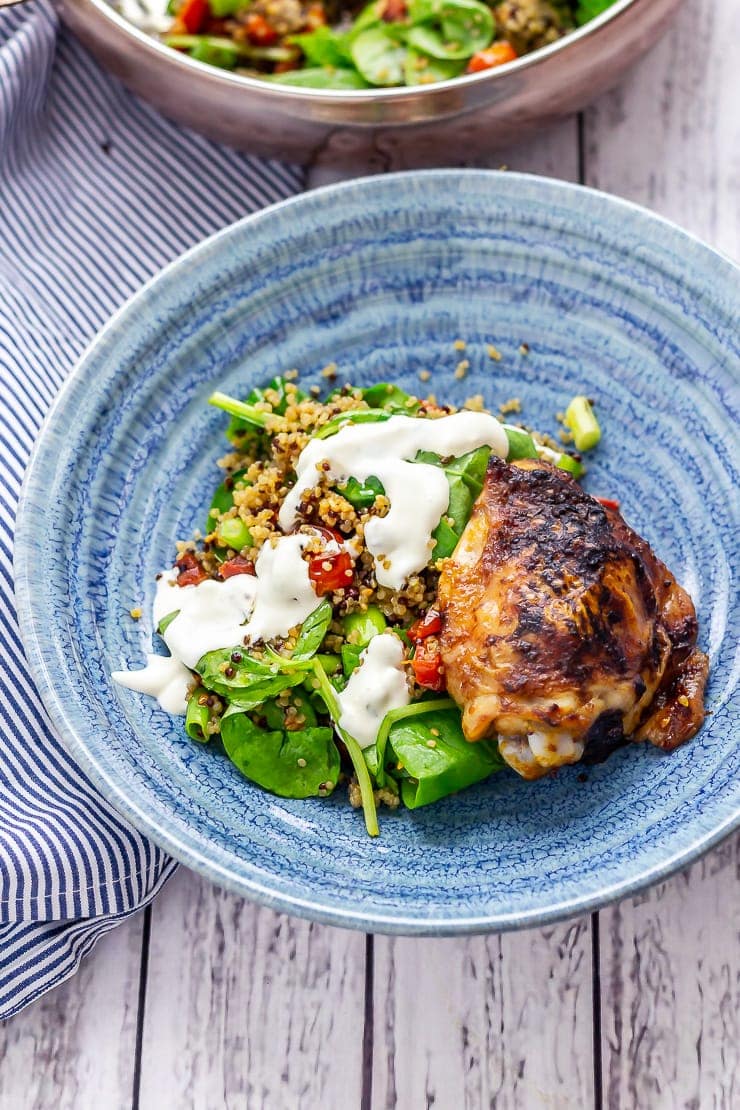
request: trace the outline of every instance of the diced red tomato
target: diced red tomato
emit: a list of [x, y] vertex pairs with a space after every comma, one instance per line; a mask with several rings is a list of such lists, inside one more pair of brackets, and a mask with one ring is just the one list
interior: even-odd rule
[[353, 577], [353, 565], [351, 557], [345, 550], [332, 553], [327, 552], [309, 559], [308, 570], [309, 579], [313, 582], [317, 595], [321, 596], [339, 589], [348, 587]]
[[616, 500], [605, 498], [597, 497], [596, 500], [604, 507], [611, 510], [619, 510], [620, 506], [620, 502]]
[[219, 570], [221, 578], [226, 579], [241, 574], [247, 574], [254, 575], [255, 571], [254, 565], [251, 561], [240, 555], [236, 555], [235, 557], [224, 562], [221, 566]]
[[432, 635], [436, 635], [442, 630], [442, 621], [440, 615], [435, 610], [431, 609], [426, 613], [424, 617], [414, 622], [408, 630], [408, 635], [412, 642], [417, 643]]
[[417, 644], [412, 663], [415, 679], [418, 684], [434, 691], [439, 692], [445, 689], [444, 670], [441, 655], [438, 649], [436, 641], [422, 640]]
[[468, 64], [466, 72], [471, 73], [481, 72], [507, 63], [517, 59], [518, 55], [511, 44], [506, 39], [492, 44], [487, 48], [473, 55]]
[[203, 569], [193, 552], [184, 552], [176, 561], [175, 565], [178, 571], [177, 586], [183, 586], [196, 585], [208, 577], [207, 573]]
[[258, 13], [250, 13], [247, 17], [245, 23], [245, 28], [248, 38], [254, 45], [261, 46], [268, 46], [274, 44], [279, 37], [277, 32], [268, 22], [265, 17]]
[[209, 14], [209, 8], [207, 0], [185, 0], [177, 14], [177, 18], [185, 29], [188, 34], [196, 34], [200, 32], [206, 19]]

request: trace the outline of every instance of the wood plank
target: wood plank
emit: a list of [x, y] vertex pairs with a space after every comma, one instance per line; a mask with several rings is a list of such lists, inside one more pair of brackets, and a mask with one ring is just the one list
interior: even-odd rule
[[[637, 1106], [727, 1108], [740, 1105], [740, 839], [735, 838], [681, 876], [601, 914], [602, 1056], [605, 1104], [612, 1110]], [[737, 74], [740, 63], [740, 9], [734, 0], [697, 0], [683, 9], [670, 35], [620, 88], [603, 99], [586, 114], [584, 157], [587, 183], [634, 199], [671, 218], [736, 258], [740, 258], [740, 212], [736, 198], [740, 173], [740, 123], [737, 116]]]
[[75, 976], [0, 1026], [0, 1107], [10, 1110], [127, 1110], [132, 1106], [142, 936], [143, 914], [138, 914], [101, 938], [91, 955], [84, 959]]
[[614, 1110], [645, 1106], [655, 1110], [677, 1107], [729, 1110], [740, 1105], [740, 853], [740, 838], [736, 836], [687, 872], [601, 914], [602, 1047], [605, 1105]]
[[153, 910], [141, 1064], [140, 1110], [196, 1107], [201, 1110], [248, 1106], [250, 1110], [289, 1110], [361, 1106], [365, 972], [365, 936], [324, 927], [261, 909], [181, 869], [156, 902]]
[[498, 1109], [544, 1107], [593, 1106], [591, 955], [590, 921], [586, 918], [542, 930], [464, 939], [423, 940], [375, 937], [375, 987], [373, 1107], [382, 1110], [436, 1107], [472, 1110], [493, 1105]]
[[738, 78], [740, 67], [740, 6], [736, 0], [696, 0], [683, 6], [669, 35], [614, 92], [600, 99], [584, 116], [586, 183], [642, 203], [681, 224], [734, 258], [740, 259], [740, 207], [737, 200], [740, 183], [740, 124]]
[[[499, 169], [506, 169], [574, 180], [578, 179], [579, 156], [578, 151], [578, 118], [574, 116], [557, 124], [540, 134], [536, 140], [501, 149], [483, 158], [472, 156], [464, 165]], [[415, 163], [413, 140], [384, 151], [384, 158], [373, 163], [355, 165], [351, 171], [347, 167], [344, 148], [339, 161], [333, 158], [331, 149], [323, 151], [319, 159], [308, 170], [308, 188], [314, 188], [365, 174], [406, 170], [414, 167]], [[444, 156], [444, 150], [439, 151], [439, 165], [447, 167], [451, 164]]]

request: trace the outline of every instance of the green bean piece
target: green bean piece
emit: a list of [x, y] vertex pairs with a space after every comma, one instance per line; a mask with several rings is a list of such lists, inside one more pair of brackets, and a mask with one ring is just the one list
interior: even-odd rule
[[185, 722], [186, 734], [193, 740], [199, 743], [207, 743], [210, 737], [207, 730], [210, 714], [210, 710], [208, 704], [201, 704], [201, 700], [205, 701], [209, 696], [208, 692], [203, 686], [198, 686], [188, 698]]
[[229, 517], [220, 521], [217, 527], [217, 534], [219, 543], [238, 552], [252, 544], [251, 534], [246, 524], [238, 517]]
[[385, 617], [378, 607], [371, 604], [365, 611], [349, 613], [341, 619], [345, 635], [349, 644], [365, 647], [373, 637], [385, 631], [387, 624]]
[[565, 414], [565, 423], [573, 434], [575, 444], [577, 451], [584, 451], [592, 449], [599, 443], [601, 436], [601, 431], [591, 404], [587, 397], [580, 395], [573, 398], [568, 407]]
[[555, 464], [558, 467], [570, 473], [575, 479], [579, 479], [584, 473], [585, 468], [581, 462], [573, 456], [566, 453], [561, 453]]

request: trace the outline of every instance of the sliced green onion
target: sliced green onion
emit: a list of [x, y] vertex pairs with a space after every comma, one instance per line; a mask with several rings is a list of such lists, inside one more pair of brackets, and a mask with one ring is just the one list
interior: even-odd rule
[[376, 605], [370, 605], [365, 611], [349, 613], [341, 619], [345, 634], [349, 643], [364, 648], [374, 636], [384, 632], [387, 626], [387, 622], [381, 610]]
[[254, 406], [217, 391], [212, 394], [208, 400], [209, 404], [258, 427], [267, 428], [269, 419], [274, 415], [260, 410]]
[[573, 434], [575, 445], [578, 451], [584, 451], [592, 449], [599, 443], [601, 436], [601, 431], [592, 407], [587, 397], [580, 395], [573, 398], [568, 407], [565, 414], [565, 423]]
[[366, 828], [370, 836], [379, 836], [379, 831], [372, 782], [362, 751], [357, 741], [338, 724], [341, 714], [335, 691], [319, 661], [314, 657], [313, 670], [320, 691], [336, 729], [345, 746], [356, 773], [361, 796]]
[[229, 517], [220, 521], [216, 530], [219, 542], [226, 547], [238, 552], [252, 543], [252, 538], [248, 526], [238, 517]]

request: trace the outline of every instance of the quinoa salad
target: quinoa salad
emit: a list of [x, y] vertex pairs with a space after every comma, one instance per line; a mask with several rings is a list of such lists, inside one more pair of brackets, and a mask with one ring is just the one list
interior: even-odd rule
[[158, 17], [148, 7], [157, 0], [119, 0], [118, 10], [145, 29], [156, 31], [166, 45], [203, 63], [280, 84], [347, 91], [383, 87], [425, 85], [502, 66], [554, 42], [605, 12], [616, 0], [402, 0], [376, 0], [366, 5], [345, 0], [169, 0], [166, 13]]
[[[178, 543], [174, 565], [158, 575], [153, 622], [169, 653], [148, 655], [146, 669], [113, 672], [117, 683], [156, 697], [170, 713], [183, 714], [186, 733], [194, 743], [220, 749], [249, 781], [282, 797], [326, 799], [338, 790], [363, 813], [367, 832], [378, 835], [378, 807], [422, 807], [489, 777], [505, 766], [495, 735], [470, 743], [462, 728], [460, 704], [449, 695], [439, 641], [442, 619], [438, 610], [439, 577], [452, 560], [482, 490], [490, 460], [544, 460], [574, 484], [583, 471], [579, 451], [595, 446], [601, 434], [588, 399], [577, 396], [564, 415], [563, 443], [509, 422], [521, 406], [513, 399], [492, 416], [477, 396], [460, 411], [432, 397], [419, 399], [390, 384], [332, 389], [323, 400], [317, 386], [305, 393], [290, 374], [254, 391], [243, 401], [214, 392], [211, 403], [228, 414], [228, 453], [218, 461], [223, 475], [195, 538]], [[460, 358], [457, 375], [463, 378], [467, 360]]]

